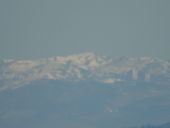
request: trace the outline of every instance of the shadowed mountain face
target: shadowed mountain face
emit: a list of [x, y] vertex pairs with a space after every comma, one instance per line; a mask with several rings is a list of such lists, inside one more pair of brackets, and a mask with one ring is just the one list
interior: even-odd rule
[[170, 92], [169, 94], [170, 89], [169, 85], [159, 85], [148, 83], [142, 83], [134, 84], [130, 83], [122, 84], [116, 84], [113, 86], [105, 84], [94, 82], [68, 82], [48, 80], [40, 80], [42, 81], [37, 81], [30, 84], [14, 90], [10, 90], [4, 91], [0, 93], [0, 127], [7, 128], [23, 128], [21, 127], [30, 128], [46, 128], [48, 127], [53, 128], [57, 127], [64, 128], [70, 127], [68, 128], [101, 128], [105, 127], [110, 128], [116, 127], [119, 128], [127, 126], [132, 126], [146, 124], [155, 124], [169, 121], [170, 117]]
[[5, 128], [62, 128], [125, 128], [131, 126], [138, 126], [146, 124], [160, 124], [170, 121], [170, 87], [169, 83], [170, 73], [170, 62], [157, 59], [147, 58], [119, 58], [114, 60], [92, 54], [84, 54], [65, 57], [54, 57], [46, 59], [36, 60], [16, 61], [14, 60], [2, 61], [0, 65], [0, 127]]

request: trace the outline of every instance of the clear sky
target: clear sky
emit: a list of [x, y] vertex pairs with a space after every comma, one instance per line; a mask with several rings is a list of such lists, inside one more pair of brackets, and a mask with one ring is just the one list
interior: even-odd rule
[[0, 59], [8, 59], [13, 58], [22, 59], [41, 58], [50, 56], [74, 54], [85, 52], [93, 52], [112, 57], [123, 56], [131, 56], [135, 57], [144, 56], [158, 57], [168, 59], [170, 58], [170, 0], [0, 0]]

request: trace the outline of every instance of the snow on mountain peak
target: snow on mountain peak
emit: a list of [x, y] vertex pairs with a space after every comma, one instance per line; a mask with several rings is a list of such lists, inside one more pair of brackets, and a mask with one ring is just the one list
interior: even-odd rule
[[159, 79], [170, 80], [170, 63], [167, 61], [147, 57], [135, 58], [123, 57], [116, 59], [112, 59], [92, 53], [81, 53], [83, 54], [64, 56], [60, 56], [52, 57], [44, 59], [36, 60], [17, 60], [3, 61], [3, 64], [0, 65], [0, 80], [2, 84], [0, 87], [0, 90], [7, 88], [15, 88], [19, 86], [23, 86], [25, 84], [33, 81], [42, 79], [65, 80], [77, 81], [90, 79], [96, 81], [109, 84], [113, 84], [117, 82], [128, 81], [136, 81], [140, 80], [145, 81], [155, 80], [155, 78], [159, 77]]

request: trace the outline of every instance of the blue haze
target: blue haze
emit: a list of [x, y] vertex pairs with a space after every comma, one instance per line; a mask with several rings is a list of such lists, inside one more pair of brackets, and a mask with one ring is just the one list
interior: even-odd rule
[[38, 58], [59, 55], [63, 55], [74, 54], [82, 52], [94, 52], [113, 57], [122, 56], [145, 56], [158, 57], [168, 59], [170, 58], [170, 19], [170, 7], [170, 0], [0, 0], [0, 59], [19, 58], [19, 59], [32, 58]]

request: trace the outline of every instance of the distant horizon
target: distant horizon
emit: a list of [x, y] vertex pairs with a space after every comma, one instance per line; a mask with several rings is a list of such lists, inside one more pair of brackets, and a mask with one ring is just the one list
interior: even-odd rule
[[18, 57], [14, 58], [0, 59], [1, 60], [8, 60], [6, 61], [11, 60], [34, 60], [45, 59], [53, 57], [62, 57], [77, 56], [81, 55], [85, 54], [83, 55], [88, 54], [93, 54], [99, 56], [104, 56], [111, 59], [127, 58], [148, 58], [159, 59], [169, 61], [170, 57], [169, 59], [159, 57], [149, 56], [129, 56], [125, 55], [119, 56], [111, 56], [104, 54], [93, 52], [81, 52], [79, 53], [68, 54], [58, 55], [47, 56], [37, 57], [28, 57], [24, 58], [20, 57], [22, 58]]

